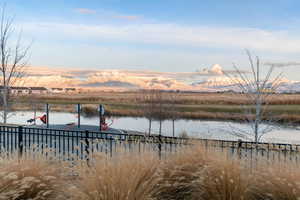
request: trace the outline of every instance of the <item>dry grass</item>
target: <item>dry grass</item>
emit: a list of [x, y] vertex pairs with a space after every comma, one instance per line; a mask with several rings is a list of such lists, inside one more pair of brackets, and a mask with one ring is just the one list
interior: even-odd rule
[[205, 151], [200, 147], [198, 148], [186, 149], [174, 155], [170, 158], [161, 164], [160, 169], [158, 172], [160, 178], [157, 186], [153, 195], [154, 199], [193, 199], [194, 194], [198, 193], [199, 187], [199, 178], [201, 174], [207, 163], [208, 163], [212, 160]]
[[251, 195], [252, 178], [247, 171], [243, 169], [239, 162], [240, 161], [232, 160], [230, 161], [220, 157], [220, 160], [216, 160], [212, 163], [207, 165], [203, 171], [201, 177], [199, 193], [194, 196], [200, 196], [200, 199], [205, 199], [226, 200], [224, 199], [234, 200], [251, 199]]
[[66, 197], [63, 192], [63, 188], [67, 187], [66, 186], [63, 177], [62, 170], [63, 165], [58, 165], [58, 163], [51, 163], [42, 158], [40, 155], [38, 159], [27, 158], [25, 159], [20, 159], [16, 156], [9, 159], [5, 158], [1, 160], [0, 167], [0, 199], [37, 199], [41, 200], [46, 199], [65, 199]]
[[188, 149], [176, 155], [162, 165], [160, 172], [161, 179], [155, 194], [155, 199], [172, 199], [177, 200], [181, 199], [202, 200], [223, 200], [250, 199], [251, 194], [250, 193], [249, 186], [252, 179], [246, 171], [244, 171], [240, 162], [233, 159], [226, 159], [225, 154], [221, 154], [214, 152], [208, 152], [198, 147], [194, 148]]
[[[77, 102], [86, 103], [122, 103], [126, 104], [129, 103], [138, 102], [141, 95], [141, 92], [100, 92], [98, 93], [71, 94], [53, 94], [33, 96], [27, 97], [28, 96], [21, 97], [20, 101], [33, 101], [33, 99], [39, 102], [47, 102], [58, 103], [62, 102], [79, 103]], [[247, 104], [251, 103], [249, 99], [246, 95], [242, 94], [222, 93], [178, 93], [175, 104], [196, 105], [202, 104], [227, 105], [236, 105]], [[280, 105], [284, 104], [289, 105], [300, 105], [300, 94], [274, 94], [270, 99], [269, 97], [266, 103], [270, 105]], [[167, 91], [164, 96], [164, 102], [168, 103], [169, 100]]]
[[122, 152], [111, 157], [99, 154], [91, 161], [89, 167], [84, 163], [68, 168], [57, 161], [47, 161], [41, 157], [36, 159], [26, 158], [19, 160], [15, 157], [1, 160], [0, 165], [0, 199], [64, 199], [87, 200], [137, 200], [141, 199], [162, 200], [177, 200], [181, 199], [198, 200], [300, 200], [300, 171], [297, 165], [287, 162], [269, 164], [263, 160], [259, 161], [253, 168], [249, 168], [249, 161], [235, 159], [224, 153], [207, 150], [196, 144], [191, 148], [187, 148], [173, 154], [162, 160], [158, 159], [156, 154], [148, 153]]
[[99, 200], [128, 200], [149, 199], [157, 181], [156, 172], [159, 162], [157, 157], [151, 153], [144, 153], [142, 159], [139, 154], [133, 152], [131, 153], [121, 153], [113, 158], [108, 159], [99, 155], [90, 167], [82, 166], [77, 169], [80, 176], [73, 189], [74, 199]]
[[[94, 116], [98, 115], [97, 108], [97, 104], [104, 104], [106, 108], [106, 114], [109, 116], [120, 116], [141, 117], [145, 116], [144, 108], [145, 106], [143, 102], [141, 102], [141, 93], [137, 92], [103, 92], [99, 93], [71, 94], [73, 95], [65, 94], [17, 97], [17, 101], [21, 104], [13, 104], [13, 110], [33, 110], [33, 105], [39, 110], [44, 110], [44, 103], [46, 102], [51, 103], [51, 111], [75, 112], [75, 103], [83, 103], [83, 113], [87, 116]], [[240, 94], [220, 93], [209, 93], [205, 94], [201, 93], [181, 93], [177, 95], [175, 100], [173, 99], [170, 103], [169, 93], [165, 92], [162, 99], [164, 105], [172, 103], [172, 115], [176, 115], [178, 118], [187, 119], [227, 120], [241, 121], [245, 119], [245, 109], [240, 105], [243, 105], [249, 109], [253, 107], [253, 104], [246, 95]], [[264, 103], [268, 105], [268, 110], [277, 121], [283, 123], [300, 123], [300, 94], [274, 94]], [[39, 104], [35, 102], [41, 102]]]
[[258, 200], [262, 200], [266, 199], [271, 200], [299, 200], [300, 196], [300, 174], [299, 167], [292, 164], [284, 164], [276, 163], [277, 167], [269, 167], [261, 164], [253, 177], [254, 180], [253, 189], [254, 198]]
[[263, 160], [254, 168], [249, 168], [246, 161], [229, 158], [224, 153], [209, 152], [197, 147], [178, 154], [168, 160], [161, 165], [160, 175], [162, 178], [159, 182], [158, 187], [155, 194], [154, 199], [170, 199], [213, 200], [289, 200], [299, 200], [300, 196], [300, 171], [297, 166], [291, 163], [273, 163], [273, 165], [268, 164]]

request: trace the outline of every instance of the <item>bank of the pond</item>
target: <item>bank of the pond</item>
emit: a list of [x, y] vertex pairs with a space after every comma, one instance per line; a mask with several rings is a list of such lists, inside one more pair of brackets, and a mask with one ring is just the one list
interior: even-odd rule
[[[240, 105], [178, 105], [168, 109], [172, 109], [172, 116], [178, 119], [182, 119], [207, 120], [212, 120], [231, 121], [242, 122], [246, 120], [245, 110], [248, 109], [254, 109], [254, 106], [249, 106], [245, 109], [245, 107], [242, 108]], [[284, 124], [288, 123], [298, 125], [300, 124], [300, 105], [272, 105], [268, 107], [268, 113], [271, 113], [264, 117], [268, 120], [270, 116], [278, 123]], [[105, 104], [106, 116], [117, 117], [145, 117], [145, 111], [141, 105], [125, 104], [112, 103], [110, 104]], [[15, 104], [11, 109], [14, 111], [29, 111], [33, 110], [40, 111], [45, 111], [45, 104], [40, 103], [26, 104]], [[76, 104], [52, 103], [49, 109], [54, 112], [76, 112]], [[88, 103], [86, 104], [82, 104], [82, 115], [89, 117], [93, 117], [98, 116], [97, 104], [92, 104]], [[249, 118], [249, 114], [247, 117]]]
[[[175, 136], [178, 136], [184, 133], [191, 137], [227, 140], [235, 140], [239, 139], [234, 132], [241, 130], [251, 132], [252, 130], [250, 125], [246, 123], [241, 123], [224, 121], [204, 120], [185, 120], [181, 119], [175, 121]], [[107, 119], [107, 123], [113, 128], [142, 133], [148, 133], [149, 122], [146, 118], [136, 117], [112, 117]], [[288, 128], [277, 126], [272, 126], [269, 133], [263, 137], [263, 141], [271, 142], [294, 143], [300, 143], [300, 131], [292, 128]], [[62, 124], [77, 123], [78, 119], [76, 113], [64, 112], [50, 112], [49, 117], [49, 124]], [[29, 119], [34, 117], [34, 111], [17, 111], [19, 112], [14, 112], [8, 120], [8, 123], [26, 125], [30, 125], [25, 122]], [[171, 120], [165, 120], [162, 125], [162, 134], [168, 136], [172, 136], [173, 132], [173, 125]], [[81, 125], [92, 125], [97, 126], [99, 123], [99, 117], [87, 117], [81, 116]], [[155, 120], [152, 124], [151, 134], [158, 134], [159, 128], [159, 123]], [[36, 115], [40, 116], [45, 113], [37, 111]], [[264, 124], [262, 128], [266, 128], [270, 125]], [[43, 124], [41, 122], [37, 121], [38, 126]]]

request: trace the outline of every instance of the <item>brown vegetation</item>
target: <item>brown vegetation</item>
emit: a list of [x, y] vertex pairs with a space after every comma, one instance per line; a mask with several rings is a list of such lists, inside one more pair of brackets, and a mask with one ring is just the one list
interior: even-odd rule
[[[76, 103], [101, 103], [105, 104], [114, 103], [132, 103], [137, 102], [137, 100], [140, 96], [141, 92], [104, 92], [98, 93], [76, 94], [69, 95], [63, 94], [53, 94], [30, 96], [23, 96], [21, 101], [25, 102], [30, 98], [34, 98], [42, 102], [59, 103], [63, 102]], [[176, 95], [176, 104], [191, 105], [198, 105], [202, 104], [207, 105], [244, 105], [252, 103], [245, 94], [229, 93], [184, 93], [180, 92], [179, 95]], [[268, 98], [267, 104], [272, 105], [300, 105], [300, 94], [273, 94], [272, 98]], [[174, 92], [165, 92], [164, 98], [164, 102], [167, 103], [174, 100], [169, 98], [168, 94], [172, 94]]]
[[[30, 103], [34, 98], [37, 103], [33, 105], [39, 110], [44, 110], [45, 106], [44, 103], [47, 102], [51, 104], [51, 111], [57, 111], [74, 112], [76, 111], [74, 103], [82, 103], [83, 114], [87, 116], [98, 116], [97, 104], [101, 104], [105, 105], [107, 116], [122, 116], [143, 117], [147, 117], [145, 113], [148, 104], [141, 97], [145, 93], [131, 92], [116, 92], [114, 93], [104, 92], [97, 94], [75, 94], [71, 96], [67, 95], [56, 95], [34, 96], [18, 98], [19, 104], [14, 104], [14, 110], [34, 110]], [[221, 94], [213, 93], [209, 94], [197, 93], [173, 93], [164, 92], [160, 101], [164, 106], [168, 108], [168, 112], [173, 113], [166, 118], [171, 120], [179, 118], [188, 119], [228, 120], [233, 120], [238, 121], [245, 120], [245, 105], [248, 111], [250, 109], [254, 109], [253, 105], [247, 105], [251, 103], [248, 99], [246, 95], [240, 94], [231, 94], [227, 93]], [[277, 119], [275, 121], [286, 123], [300, 123], [300, 94], [274, 94], [271, 98], [267, 98], [265, 104], [268, 104], [268, 113], [272, 113], [272, 117]], [[177, 98], [170, 98], [174, 96]]]
[[150, 195], [156, 186], [157, 181], [156, 172], [159, 165], [159, 161], [154, 153], [144, 153], [142, 158], [136, 153], [132, 152], [132, 154], [121, 153], [121, 156], [116, 156], [108, 160], [99, 154], [92, 166], [88, 167], [85, 165], [77, 167], [76, 170], [79, 174], [79, 178], [75, 183], [72, 193], [75, 194], [72, 198], [81, 200], [86, 199], [94, 200], [99, 199], [108, 199], [125, 200], [146, 199], [150, 197]]
[[16, 155], [11, 158], [2, 158], [0, 164], [0, 199], [37, 199], [41, 200], [52, 199], [64, 199], [68, 196], [63, 192], [66, 187], [66, 180], [63, 175], [64, 171], [64, 166], [62, 163], [54, 162], [47, 161], [43, 156], [39, 155], [32, 156], [20, 159]]
[[20, 160], [17, 156], [10, 159], [2, 159], [0, 166], [0, 199], [88, 199], [119, 200], [150, 199], [155, 200], [172, 199], [209, 200], [213, 199], [220, 200], [228, 199], [233, 200], [261, 200], [265, 199], [276, 200], [296, 200], [300, 198], [300, 170], [294, 163], [287, 161], [283, 163], [269, 163], [261, 157], [256, 165], [249, 166], [249, 161], [236, 159], [225, 153], [204, 149], [198, 143], [192, 147], [183, 149], [167, 156], [166, 158], [159, 160], [155, 153], [151, 152], [140, 153], [136, 152], [120, 152], [112, 157], [101, 154], [96, 155], [88, 166], [83, 162], [71, 167], [67, 167], [61, 162], [54, 160], [48, 161], [39, 156], [34, 159], [27, 157]]

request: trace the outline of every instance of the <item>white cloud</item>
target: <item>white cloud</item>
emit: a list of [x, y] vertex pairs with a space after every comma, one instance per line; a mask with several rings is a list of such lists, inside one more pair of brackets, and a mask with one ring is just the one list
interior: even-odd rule
[[[119, 41], [147, 44], [180, 45], [190, 47], [206, 47], [226, 49], [235, 48], [243, 49], [247, 48], [255, 50], [274, 52], [296, 53], [300, 52], [300, 39], [291, 36], [291, 33], [286, 31], [273, 31], [250, 28], [214, 27], [189, 26], [170, 24], [135, 24], [119, 25], [109, 24], [95, 25], [48, 23], [29, 23], [23, 25], [24, 29], [33, 33], [40, 34], [46, 34], [51, 33], [51, 36], [68, 39], [69, 38], [76, 39], [80, 41], [87, 39], [96, 41], [110, 41], [114, 42]], [[89, 11], [81, 10], [85, 12]]]
[[81, 14], [95, 14], [96, 12], [96, 10], [84, 8], [79, 8], [75, 9], [75, 11]]
[[116, 15], [118, 16], [114, 16], [114, 18], [126, 20], [136, 20], [140, 19], [140, 16], [132, 15]]

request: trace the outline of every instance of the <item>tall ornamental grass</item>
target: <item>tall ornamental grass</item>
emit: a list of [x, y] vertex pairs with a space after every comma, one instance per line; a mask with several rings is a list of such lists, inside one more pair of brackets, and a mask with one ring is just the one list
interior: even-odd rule
[[65, 162], [47, 158], [41, 155], [37, 157], [32, 151], [33, 156], [26, 155], [21, 158], [17, 156], [4, 157], [0, 159], [0, 199], [63, 199], [86, 200], [175, 200], [183, 199], [192, 200], [300, 200], [300, 173], [299, 166], [291, 161], [271, 163], [260, 157], [256, 163], [250, 166], [250, 161], [236, 158], [226, 153], [209, 150], [202, 148], [200, 144], [195, 144], [191, 147], [178, 149], [176, 153], [172, 153], [160, 160], [156, 152], [145, 152], [141, 153], [137, 151], [125, 152], [118, 152], [111, 157], [106, 154], [97, 153], [88, 162], [84, 161], [73, 163], [69, 165]]

